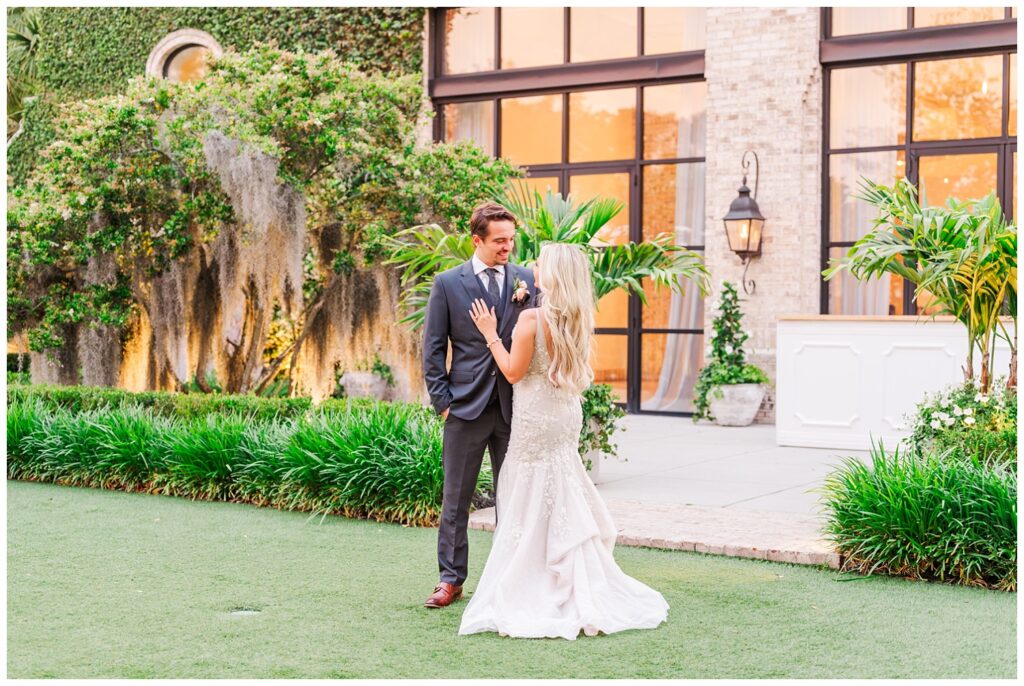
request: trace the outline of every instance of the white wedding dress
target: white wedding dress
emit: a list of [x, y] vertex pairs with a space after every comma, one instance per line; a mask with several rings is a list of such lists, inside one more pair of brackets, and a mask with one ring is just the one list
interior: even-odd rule
[[514, 637], [559, 637], [574, 640], [581, 630], [588, 635], [656, 627], [666, 620], [668, 605], [661, 594], [622, 572], [612, 557], [617, 531], [607, 507], [586, 473], [577, 449], [582, 422], [581, 398], [555, 387], [547, 377], [550, 358], [546, 348], [544, 328], [538, 320], [534, 354], [525, 377], [515, 386], [510, 441], [497, 484], [498, 523], [487, 562], [461, 620], [460, 635], [491, 631]]

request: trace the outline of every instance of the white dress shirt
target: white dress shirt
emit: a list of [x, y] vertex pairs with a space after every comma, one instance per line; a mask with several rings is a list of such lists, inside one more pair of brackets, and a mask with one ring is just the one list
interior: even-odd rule
[[[484, 263], [474, 254], [472, 258], [472, 264], [475, 274], [482, 284], [484, 292], [488, 292], [490, 276], [485, 272], [489, 267]], [[497, 278], [499, 297], [503, 295], [504, 279], [504, 272], [505, 266], [498, 264], [493, 267], [498, 271]]]

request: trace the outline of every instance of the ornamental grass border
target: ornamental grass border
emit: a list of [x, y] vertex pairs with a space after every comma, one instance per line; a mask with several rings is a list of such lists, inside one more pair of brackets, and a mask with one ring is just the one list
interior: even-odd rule
[[867, 574], [880, 573], [1009, 591], [1017, 591], [1017, 475], [1015, 466], [980, 460], [951, 451], [916, 454], [897, 450], [888, 455], [880, 444], [872, 447], [870, 465], [847, 457], [840, 468], [830, 475], [822, 489], [826, 497], [827, 513], [826, 535], [844, 557], [843, 569]]
[[[428, 408], [413, 404], [364, 401], [336, 401], [298, 412], [303, 404], [253, 398], [232, 403], [201, 396], [206, 402], [179, 402], [144, 393], [142, 402], [129, 401], [135, 394], [104, 389], [86, 391], [76, 398], [74, 391], [9, 389], [7, 474], [12, 479], [168, 495], [215, 501], [239, 502], [324, 515], [335, 514], [414, 526], [434, 526], [439, 521], [443, 480], [441, 461], [442, 421]], [[493, 480], [485, 462], [477, 489], [493, 488]]]

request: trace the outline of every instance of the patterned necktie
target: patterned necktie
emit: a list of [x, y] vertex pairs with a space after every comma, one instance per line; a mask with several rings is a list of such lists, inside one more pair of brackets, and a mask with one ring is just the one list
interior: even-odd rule
[[498, 270], [494, 268], [489, 268], [485, 271], [487, 272], [489, 281], [488, 286], [488, 293], [491, 300], [491, 304], [496, 308], [498, 307], [500, 300], [500, 294], [497, 280], [498, 274]]

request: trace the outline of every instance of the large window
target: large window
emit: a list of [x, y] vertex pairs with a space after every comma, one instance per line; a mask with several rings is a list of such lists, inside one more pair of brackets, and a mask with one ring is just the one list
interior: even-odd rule
[[[619, 199], [625, 207], [596, 237], [609, 244], [649, 240], [667, 232], [675, 243], [697, 250], [704, 249], [705, 85], [703, 79], [704, 11], [691, 8], [646, 9], [630, 8], [502, 8], [489, 11], [491, 24], [480, 24], [466, 41], [490, 40], [491, 62], [475, 76], [471, 93], [437, 96], [437, 91], [460, 88], [467, 75], [445, 70], [459, 50], [455, 16], [482, 16], [472, 9], [436, 10], [438, 40], [449, 56], [434, 62], [433, 91], [438, 115], [437, 136], [444, 140], [474, 140], [489, 152], [527, 168], [527, 185], [544, 193], [547, 189], [585, 199], [600, 195]], [[619, 291], [608, 295], [598, 305], [595, 354], [592, 360], [597, 382], [609, 383], [630, 411], [692, 413], [692, 388], [703, 359], [703, 302], [698, 290], [688, 283], [682, 296], [644, 283], [647, 306]], [[499, 75], [506, 70], [530, 70], [536, 75], [511, 87]]]
[[[904, 176], [919, 186], [925, 203], [942, 206], [949, 198], [968, 199], [995, 191], [1009, 217], [1014, 214], [1014, 158], [1016, 147], [1015, 37], [1005, 30], [1010, 13], [1002, 8], [889, 8], [885, 9], [837, 8], [826, 14], [826, 27], [840, 40], [823, 42], [822, 56], [826, 66], [825, 93], [825, 150], [822, 266], [841, 255], [872, 227], [876, 211], [857, 197], [862, 176], [887, 185]], [[894, 275], [859, 283], [845, 273], [831, 282], [823, 282], [821, 311], [836, 314], [911, 314], [929, 311], [927, 293], [914, 298], [913, 287]], [[981, 49], [965, 54], [962, 50], [964, 37], [951, 27], [936, 35], [936, 27], [976, 21], [971, 38]], [[881, 41], [870, 36], [874, 32], [903, 30]], [[942, 35], [948, 36], [949, 52], [942, 52]], [[886, 51], [901, 55], [901, 59], [886, 58]], [[915, 49], [927, 54], [905, 54]], [[928, 43], [920, 42], [926, 30]], [[1013, 47], [1002, 47], [1009, 40]]]
[[440, 30], [438, 34], [440, 63], [439, 76], [636, 58], [641, 55], [655, 55], [704, 50], [705, 8], [562, 7], [485, 7], [439, 10], [435, 15]]
[[922, 28], [968, 24], [1001, 20], [1010, 17], [1008, 8], [1000, 7], [919, 7], [915, 8], [897, 7], [837, 7], [831, 9], [830, 37], [892, 31], [899, 31], [911, 28]]

